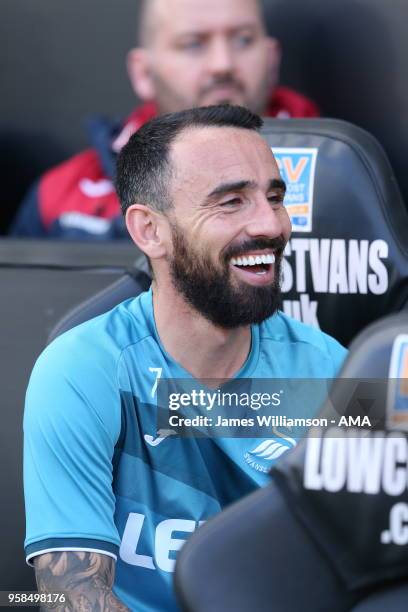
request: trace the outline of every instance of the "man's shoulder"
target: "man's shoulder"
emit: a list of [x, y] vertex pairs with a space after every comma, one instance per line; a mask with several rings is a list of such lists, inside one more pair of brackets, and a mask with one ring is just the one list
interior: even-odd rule
[[320, 116], [320, 111], [317, 105], [314, 101], [302, 94], [288, 87], [278, 86], [273, 92], [267, 114], [271, 116], [275, 116], [279, 118], [311, 118]]
[[[139, 298], [133, 298], [120, 304], [108, 312], [73, 328], [56, 338], [39, 356], [32, 371], [26, 394], [24, 425], [26, 431], [38, 431], [39, 427], [46, 431], [54, 431], [54, 426], [58, 429], [66, 427], [68, 432], [72, 432], [73, 423], [82, 423], [92, 421], [92, 427], [104, 431], [114, 445], [120, 430], [120, 412], [122, 392], [134, 370], [135, 365], [142, 364], [148, 350], [141, 340], [148, 337], [150, 332], [146, 323], [138, 313]], [[125, 360], [125, 370], [121, 370], [122, 356], [127, 356], [127, 349], [136, 345], [137, 354], [131, 353], [131, 367], [129, 371]]]
[[131, 298], [119, 304], [109, 311], [76, 326], [57, 337], [43, 352], [37, 362], [37, 366], [56, 368], [63, 368], [67, 371], [102, 370], [113, 373], [121, 354], [129, 347], [137, 344], [144, 339], [153, 335], [148, 302], [148, 291], [135, 298]]
[[347, 353], [346, 349], [334, 338], [325, 333], [319, 329], [303, 323], [290, 317], [280, 310], [275, 315], [267, 319], [261, 326], [261, 339], [270, 339], [277, 340], [284, 343], [297, 344], [306, 344], [330, 356], [336, 355], [340, 358], [344, 358]]
[[58, 182], [69, 179], [73, 176], [85, 173], [90, 173], [93, 177], [101, 175], [102, 171], [97, 152], [94, 148], [88, 148], [74, 155], [46, 171], [41, 178], [41, 182], [60, 184]]
[[[145, 104], [135, 108], [127, 120], [123, 122], [100, 116], [94, 116], [89, 121], [89, 136], [92, 147], [81, 151], [46, 171], [41, 178], [41, 183], [48, 187], [57, 188], [67, 182], [72, 183], [75, 178], [85, 178], [93, 180], [109, 179], [114, 171], [114, 158], [119, 146], [125, 144], [132, 133], [156, 114], [156, 107], [152, 104]], [[90, 186], [84, 184], [84, 194], [94, 198], [98, 195]], [[107, 164], [107, 156], [112, 163]], [[109, 168], [103, 167], [109, 164]]]
[[96, 150], [87, 149], [46, 172], [40, 179], [38, 190], [39, 213], [44, 226], [48, 232], [57, 219], [74, 212], [87, 215], [109, 218], [119, 214], [120, 210], [116, 193], [112, 181], [105, 175]]

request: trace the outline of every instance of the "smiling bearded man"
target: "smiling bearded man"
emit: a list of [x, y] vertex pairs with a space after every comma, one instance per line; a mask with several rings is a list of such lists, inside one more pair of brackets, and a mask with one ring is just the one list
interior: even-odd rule
[[[43, 591], [64, 593], [70, 610], [80, 602], [89, 609], [120, 610], [131, 609], [140, 612], [177, 611], [171, 583], [176, 553], [189, 533], [233, 501], [268, 482], [272, 458], [253, 457], [262, 440], [219, 436], [201, 438], [172, 436], [158, 428], [161, 380], [200, 388], [200, 379], [231, 379], [225, 384], [255, 389], [259, 378], [276, 391], [276, 380], [298, 378], [330, 378], [336, 375], [346, 351], [333, 339], [278, 312], [280, 261], [292, 227], [283, 202], [285, 187], [270, 148], [258, 132], [263, 121], [242, 107], [214, 106], [159, 117], [141, 128], [121, 151], [117, 172], [117, 185], [130, 236], [149, 259], [154, 277], [152, 289], [73, 329], [55, 340], [38, 360], [30, 380], [25, 413], [25, 486], [27, 521], [26, 556], [35, 565], [38, 584]], [[205, 405], [197, 409], [208, 415]]]
[[[134, 240], [149, 257], [155, 276], [155, 299], [161, 300], [160, 295], [166, 296], [166, 302], [184, 310], [187, 304], [202, 315], [204, 320], [220, 329], [233, 329], [261, 322], [276, 312], [280, 303], [280, 270], [283, 251], [290, 234], [290, 221], [283, 203], [286, 188], [270, 149], [255, 129], [262, 125], [258, 117], [237, 107], [220, 106], [208, 111], [208, 118], [213, 112], [213, 123], [208, 125], [186, 125], [183, 130], [171, 130], [168, 124], [182, 117], [182, 113], [166, 116], [153, 122], [139, 134], [134, 136], [119, 163], [119, 174], [130, 174], [130, 163], [139, 167], [137, 182], [144, 180], [144, 174], [156, 164], [154, 196], [140, 192], [137, 197], [139, 202], [149, 199], [150, 205], [133, 204], [138, 184], [132, 184], [133, 193], [125, 191], [123, 182], [118, 181], [118, 189], [125, 204], [128, 228]], [[230, 115], [231, 125], [217, 124], [217, 113]], [[163, 235], [160, 246], [150, 236], [154, 227]], [[139, 142], [147, 147], [140, 148], [145, 158], [137, 157]], [[205, 111], [197, 110], [189, 113], [198, 117]], [[246, 121], [252, 128], [242, 127], [238, 121]], [[219, 143], [228, 140], [229, 146], [220, 148]], [[159, 149], [159, 133], [161, 129], [162, 149]], [[243, 335], [250, 336], [248, 327]]]

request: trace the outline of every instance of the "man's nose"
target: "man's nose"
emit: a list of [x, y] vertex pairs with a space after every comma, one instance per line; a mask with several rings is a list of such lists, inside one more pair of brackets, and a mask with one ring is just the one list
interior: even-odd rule
[[213, 40], [209, 48], [208, 69], [214, 74], [224, 74], [229, 73], [232, 71], [234, 63], [232, 50], [228, 40], [225, 38], [221, 37]]
[[274, 209], [274, 208], [266, 197], [264, 197], [257, 201], [255, 208], [252, 212], [251, 217], [246, 227], [247, 234], [252, 237], [260, 237], [275, 238], [284, 234], [284, 222], [287, 217], [286, 211], [281, 209]]

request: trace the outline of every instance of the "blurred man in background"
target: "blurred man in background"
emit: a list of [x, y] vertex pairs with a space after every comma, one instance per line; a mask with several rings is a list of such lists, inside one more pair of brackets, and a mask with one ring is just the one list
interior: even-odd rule
[[96, 240], [128, 238], [113, 184], [116, 156], [132, 134], [148, 120], [159, 114], [225, 102], [242, 105], [259, 114], [281, 118], [318, 116], [318, 110], [314, 103], [292, 90], [278, 86], [281, 52], [278, 40], [267, 36], [263, 18], [260, 0], [142, 0], [140, 4], [139, 23], [139, 46], [128, 53], [128, 72], [135, 93], [143, 102], [121, 126], [99, 119], [92, 123], [91, 137], [93, 148], [84, 151], [44, 174], [32, 188], [24, 200], [11, 229], [11, 235], [22, 236]]

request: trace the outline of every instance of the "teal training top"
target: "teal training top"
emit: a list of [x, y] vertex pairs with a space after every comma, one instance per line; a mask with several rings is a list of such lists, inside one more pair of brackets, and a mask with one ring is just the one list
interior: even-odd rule
[[[104, 553], [117, 559], [114, 592], [130, 609], [138, 612], [178, 610], [172, 588], [172, 576], [177, 552], [188, 536], [203, 522], [229, 504], [267, 482], [267, 471], [272, 465], [271, 457], [282, 453], [265, 452], [262, 440], [243, 438], [205, 438], [157, 437], [157, 379], [192, 379], [191, 375], [167, 353], [160, 342], [153, 315], [152, 292], [148, 291], [73, 329], [56, 339], [40, 356], [34, 368], [27, 392], [24, 425], [25, 442], [24, 475], [27, 527], [25, 546], [27, 561], [44, 552], [76, 550]], [[347, 355], [345, 349], [334, 339], [279, 312], [261, 324], [252, 326], [251, 350], [245, 363], [235, 378], [255, 379], [294, 378], [333, 378]]]

